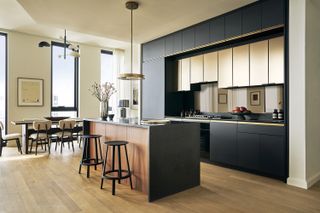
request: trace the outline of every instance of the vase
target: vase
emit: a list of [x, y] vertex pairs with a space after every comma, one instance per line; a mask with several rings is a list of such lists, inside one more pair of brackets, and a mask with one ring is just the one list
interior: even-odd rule
[[108, 110], [109, 106], [108, 101], [104, 102], [100, 102], [100, 116], [102, 120], [107, 120], [108, 114]]

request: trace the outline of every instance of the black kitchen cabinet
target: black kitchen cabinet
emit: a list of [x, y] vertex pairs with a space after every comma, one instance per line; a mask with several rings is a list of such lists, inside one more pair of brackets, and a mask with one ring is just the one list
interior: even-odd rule
[[241, 35], [242, 31], [242, 12], [241, 10], [237, 10], [234, 12], [230, 13], [226, 15], [225, 20], [225, 37], [226, 39]]
[[210, 160], [214, 162], [230, 165], [237, 165], [237, 124], [235, 123], [226, 123], [214, 122], [210, 124]]
[[142, 119], [159, 119], [164, 118], [164, 113], [165, 105], [164, 107], [165, 97], [164, 99], [165, 87], [164, 79], [165, 77], [165, 62], [164, 58], [161, 58], [142, 63], [142, 71], [145, 76], [145, 80], [142, 81]]
[[142, 53], [143, 61], [147, 61], [153, 59], [161, 57], [164, 57], [165, 53], [165, 38], [160, 38], [147, 43], [143, 44], [142, 49]]
[[266, 28], [282, 24], [284, 24], [284, 0], [266, 0], [268, 1], [263, 1], [261, 7], [262, 5], [262, 28]]
[[244, 34], [256, 31], [261, 30], [261, 4], [259, 3], [244, 8], [242, 12], [242, 34]]
[[182, 49], [183, 51], [191, 49], [195, 47], [195, 27], [189, 27], [191, 28], [184, 29], [182, 32]]
[[225, 39], [225, 18], [224, 16], [220, 16], [220, 17], [215, 18], [210, 21], [210, 42], [215, 42], [220, 41]]
[[196, 47], [204, 45], [209, 43], [210, 39], [210, 22], [204, 22], [197, 25], [196, 24], [195, 31], [195, 45]]
[[285, 178], [286, 172], [286, 157], [285, 141], [284, 136], [262, 135], [260, 135], [260, 168], [261, 172], [277, 177], [281, 178]]
[[237, 144], [238, 162], [238, 166], [239, 166], [245, 169], [256, 170], [260, 169], [259, 168], [259, 156], [260, 158], [259, 149], [259, 135], [257, 134], [243, 133], [238, 133], [237, 136]]
[[169, 35], [165, 37], [165, 56], [171, 55], [181, 51], [182, 49], [182, 32], [180, 31]]

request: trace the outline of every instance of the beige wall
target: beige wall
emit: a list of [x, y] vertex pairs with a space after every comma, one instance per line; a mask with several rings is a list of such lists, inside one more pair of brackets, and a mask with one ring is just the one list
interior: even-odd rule
[[[38, 45], [39, 41], [47, 40], [50, 43], [51, 39], [41, 37], [17, 32], [8, 32], [8, 123], [9, 121], [8, 132], [21, 132], [21, 127], [10, 124], [11, 121], [29, 118], [41, 118], [50, 115], [51, 97], [51, 48], [39, 48]], [[79, 117], [97, 117], [99, 114], [99, 102], [93, 98], [88, 90], [94, 81], [100, 82], [100, 49], [108, 49], [88, 45], [80, 44], [81, 57], [80, 58], [79, 81]], [[17, 107], [17, 77], [39, 78], [44, 79], [44, 106], [40, 107]]]
[[319, 93], [320, 89], [320, 74], [319, 70], [320, 66], [320, 47], [319, 43], [320, 33], [320, 27], [319, 23], [320, 17], [320, 4], [319, 0], [307, 0], [306, 3], [306, 54], [305, 58], [306, 60], [306, 131], [306, 157], [307, 157], [306, 161], [307, 163], [306, 172], [308, 187], [320, 180], [320, 121], [319, 117], [320, 101], [320, 97]]

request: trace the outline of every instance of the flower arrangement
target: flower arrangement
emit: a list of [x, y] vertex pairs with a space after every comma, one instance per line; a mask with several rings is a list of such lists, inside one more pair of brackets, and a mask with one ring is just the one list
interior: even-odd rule
[[113, 94], [117, 92], [115, 88], [113, 83], [107, 82], [101, 85], [96, 82], [90, 87], [92, 88], [88, 90], [92, 93], [92, 95], [95, 97], [100, 101], [100, 108], [101, 118], [105, 120], [107, 118], [108, 114], [108, 110], [109, 108], [108, 103], [110, 98]]
[[116, 93], [116, 90], [113, 83], [107, 82], [105, 84], [101, 84], [101, 85], [96, 82], [91, 86], [90, 92], [91, 90], [92, 95], [97, 98], [100, 102], [104, 102], [109, 101], [110, 97], [115, 93]]

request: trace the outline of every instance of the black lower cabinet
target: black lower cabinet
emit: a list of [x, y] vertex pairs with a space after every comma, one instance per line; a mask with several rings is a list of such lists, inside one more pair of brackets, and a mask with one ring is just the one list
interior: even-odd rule
[[213, 162], [230, 166], [242, 170], [249, 171], [260, 174], [280, 179], [285, 181], [287, 176], [287, 167], [285, 131], [285, 127], [281, 126], [266, 126], [258, 125], [216, 122], [210, 124], [210, 160]]
[[237, 143], [237, 124], [229, 123], [211, 123], [210, 126], [210, 160], [216, 162], [229, 165], [235, 165], [237, 162], [237, 151], [236, 147]]
[[284, 136], [283, 136], [282, 136], [260, 135], [260, 170], [265, 173], [279, 178], [285, 178], [286, 174], [286, 152]]
[[253, 170], [258, 170], [259, 168], [259, 135], [255, 134], [243, 133], [238, 133], [237, 136], [237, 146], [238, 162], [238, 166], [246, 169]]

